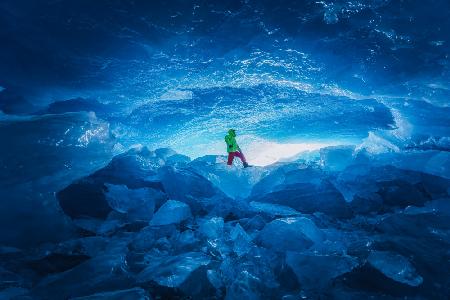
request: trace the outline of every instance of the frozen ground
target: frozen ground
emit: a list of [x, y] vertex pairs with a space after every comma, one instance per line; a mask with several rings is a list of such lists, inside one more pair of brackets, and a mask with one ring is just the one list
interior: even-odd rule
[[[150, 150], [143, 146], [116, 156], [104, 167], [67, 185], [56, 194], [60, 208], [46, 218], [60, 219], [68, 231], [64, 239], [26, 248], [4, 246], [0, 248], [2, 299], [217, 299], [366, 299], [371, 297], [387, 299], [410, 297], [417, 299], [443, 299], [449, 294], [450, 278], [450, 162], [448, 153], [432, 151], [392, 153], [399, 166], [390, 165], [394, 158], [370, 154], [366, 150], [349, 146], [322, 148], [316, 160], [300, 159], [268, 166], [243, 169], [239, 164], [229, 167], [224, 164], [224, 157], [208, 156], [192, 160], [169, 149]], [[401, 164], [411, 156], [422, 168], [406, 170]], [[41, 219], [38, 223], [48, 223], [48, 219]], [[52, 232], [64, 230], [56, 226]], [[421, 172], [425, 165], [428, 172]]]

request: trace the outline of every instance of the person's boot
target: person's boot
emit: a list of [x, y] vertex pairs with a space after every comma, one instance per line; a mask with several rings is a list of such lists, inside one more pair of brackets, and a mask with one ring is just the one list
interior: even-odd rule
[[246, 162], [243, 163], [244, 168], [250, 167], [249, 166], [247, 162]]

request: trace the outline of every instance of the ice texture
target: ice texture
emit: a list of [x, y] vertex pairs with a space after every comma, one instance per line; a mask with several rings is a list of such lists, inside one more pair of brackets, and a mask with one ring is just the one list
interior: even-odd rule
[[275, 250], [275, 251], [298, 250], [303, 250], [309, 248], [314, 242], [320, 242], [323, 238], [323, 234], [310, 219], [303, 217], [292, 217], [290, 218], [277, 219], [267, 224], [261, 231], [259, 237], [262, 245]]
[[[224, 0], [131, 1], [13, 0], [0, 3], [0, 299], [28, 300], [93, 299], [286, 299], [449, 299], [450, 292], [450, 1], [329, 0], [275, 1]], [[224, 136], [231, 127], [236, 130], [238, 143], [251, 166], [245, 169], [238, 158], [229, 167]]]
[[191, 217], [191, 211], [188, 205], [182, 202], [174, 200], [169, 200], [162, 205], [154, 215], [149, 224], [156, 226], [163, 225], [176, 224], [181, 222]]
[[72, 299], [74, 300], [109, 300], [107, 299], [114, 300], [148, 300], [152, 299], [144, 289], [140, 288], [132, 288], [132, 289], [113, 291], [98, 293], [91, 295], [83, 297], [78, 297]]
[[[31, 251], [7, 246], [0, 247], [0, 257], [3, 262], [0, 269], [1, 291], [5, 297], [57, 298], [101, 299], [112, 298], [178, 298], [187, 296], [197, 299], [265, 299], [292, 299], [308, 297], [375, 297], [378, 290], [406, 296], [412, 288], [421, 287], [421, 295], [438, 298], [448, 292], [449, 276], [436, 277], [432, 274], [447, 274], [449, 266], [446, 260], [450, 239], [448, 219], [450, 213], [449, 178], [380, 163], [377, 159], [347, 147], [326, 148], [321, 158], [312, 162], [300, 161], [285, 162], [254, 170], [237, 171], [234, 167], [223, 166], [212, 156], [191, 161], [167, 148], [152, 151], [145, 147], [137, 147], [117, 156], [104, 167], [63, 187], [56, 195], [63, 213], [69, 217], [66, 222], [72, 226], [71, 236], [56, 243], [42, 244]], [[233, 184], [245, 186], [232, 193]], [[216, 180], [226, 175], [226, 183]]]
[[152, 280], [156, 281], [158, 284], [169, 287], [179, 287], [188, 277], [188, 276], [198, 268], [206, 265], [210, 262], [210, 258], [205, 254], [198, 252], [188, 252], [176, 256], [161, 258], [154, 257], [140, 274], [139, 273], [137, 278], [138, 282], [146, 282]]
[[369, 264], [381, 272], [388, 277], [396, 281], [412, 286], [418, 286], [423, 283], [423, 278], [419, 275], [414, 267], [407, 258], [399, 254], [387, 251], [372, 251], [368, 258]]
[[351, 216], [351, 211], [343, 196], [327, 177], [323, 171], [314, 167], [295, 166], [295, 164], [281, 167], [272, 172], [255, 185], [250, 198], [252, 201], [276, 204], [288, 206], [302, 213], [308, 213], [321, 212], [336, 217], [347, 218]]
[[114, 210], [121, 213], [126, 213], [131, 219], [140, 220], [149, 220], [152, 218], [156, 202], [155, 198], [158, 198], [160, 195], [157, 190], [149, 189], [151, 188], [129, 189], [123, 185], [113, 185], [107, 184], [106, 187], [107, 191], [106, 195], [106, 199], [110, 207]]
[[64, 298], [89, 295], [93, 293], [99, 292], [110, 289], [113, 285], [116, 288], [125, 288], [130, 284], [130, 280], [127, 275], [126, 264], [124, 255], [117, 254], [113, 255], [110, 254], [98, 256], [79, 265], [74, 268], [62, 273], [50, 275], [41, 280], [33, 289], [32, 293], [40, 297], [45, 297], [45, 295], [58, 295], [58, 297]]
[[208, 238], [213, 239], [223, 238], [224, 226], [224, 222], [223, 218], [219, 217], [213, 217], [213, 218], [201, 221], [201, 222], [199, 226], [199, 232]]
[[306, 254], [289, 251], [286, 256], [286, 263], [292, 268], [300, 283], [307, 288], [324, 288], [331, 283], [333, 279], [341, 275], [351, 271], [359, 264], [355, 258], [349, 256], [335, 255], [328, 255]]

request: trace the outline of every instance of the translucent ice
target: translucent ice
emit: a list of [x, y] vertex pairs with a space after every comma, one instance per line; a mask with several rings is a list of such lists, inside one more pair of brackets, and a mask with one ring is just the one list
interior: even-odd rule
[[231, 230], [230, 235], [230, 237], [233, 242], [233, 250], [238, 256], [242, 256], [250, 251], [251, 243], [251, 238], [239, 224], [234, 225], [236, 226]]
[[214, 239], [223, 238], [224, 222], [223, 218], [219, 217], [212, 217], [214, 218], [203, 220], [201, 221], [199, 227], [199, 232], [203, 235], [210, 239]]
[[173, 200], [169, 200], [163, 204], [155, 214], [150, 222], [150, 225], [156, 225], [154, 226], [162, 225], [166, 225], [179, 223], [191, 217], [191, 212], [189, 206], [185, 203], [179, 201]]
[[178, 168], [167, 166], [159, 169], [158, 174], [161, 179], [165, 190], [171, 199], [183, 201], [188, 204], [194, 213], [198, 214], [203, 211], [204, 212], [209, 203], [215, 204], [218, 203], [217, 199], [212, 198], [226, 196], [208, 180], [190, 168]]
[[244, 169], [241, 167], [227, 166], [224, 158], [217, 156], [205, 156], [197, 159], [188, 164], [199, 173], [210, 181], [228, 196], [234, 198], [244, 198], [249, 195], [253, 187], [267, 171], [260, 167], [255, 167]]
[[262, 212], [267, 214], [270, 216], [289, 216], [300, 215], [300, 213], [294, 209], [287, 206], [280, 205], [268, 203], [264, 203], [253, 201], [250, 204], [251, 208], [255, 210], [255, 212]]
[[123, 288], [127, 288], [130, 282], [126, 269], [126, 264], [124, 255], [115, 254], [113, 255], [104, 255], [93, 258], [81, 264], [76, 267], [65, 272], [48, 276], [42, 280], [35, 286], [31, 292], [34, 295], [45, 298], [48, 295], [57, 295], [62, 298], [68, 298], [78, 296], [83, 296], [107, 290], [113, 286], [118, 289]]
[[391, 252], [385, 251], [372, 251], [368, 258], [368, 262], [375, 268], [381, 272], [388, 277], [396, 281], [412, 286], [418, 286], [422, 284], [423, 278], [419, 275], [414, 267], [407, 258], [399, 254]]
[[333, 255], [326, 255], [306, 254], [288, 251], [286, 257], [286, 262], [293, 270], [302, 286], [310, 288], [323, 288], [330, 284], [330, 281], [335, 278], [350, 271], [358, 265], [357, 259], [349, 256]]
[[259, 238], [263, 246], [273, 249], [277, 251], [296, 250], [300, 251], [309, 248], [314, 242], [321, 242], [323, 238], [323, 234], [317, 226], [310, 219], [303, 217], [277, 219], [267, 224], [260, 233]]
[[334, 147], [328, 147], [320, 149], [320, 159], [321, 163], [327, 170], [334, 171], [340, 171], [346, 168], [350, 164], [352, 163], [354, 159], [353, 154], [354, 150], [354, 146], [336, 146]]
[[106, 198], [111, 208], [119, 212], [127, 214], [131, 220], [149, 220], [152, 218], [155, 204], [162, 201], [166, 196], [160, 191], [148, 188], [133, 189], [129, 189], [124, 185], [116, 185], [106, 184], [107, 191]]
[[172, 287], [178, 287], [186, 280], [191, 273], [201, 266], [208, 265], [211, 259], [206, 255], [200, 252], [189, 252], [171, 257], [162, 257], [164, 258], [155, 257], [149, 264], [137, 277], [138, 282], [147, 282], [152, 280], [163, 286]]

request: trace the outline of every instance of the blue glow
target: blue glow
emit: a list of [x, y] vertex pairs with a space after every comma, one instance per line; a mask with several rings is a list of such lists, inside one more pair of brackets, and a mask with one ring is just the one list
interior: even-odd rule
[[[0, 299], [339, 299], [396, 298], [446, 299], [450, 293], [449, 228], [450, 204], [450, 5], [448, 0], [421, 1], [361, 0], [305, 1], [231, 0], [214, 1], [6, 0], [0, 2], [0, 277]], [[223, 138], [231, 127], [250, 166], [238, 158], [227, 166], [227, 146]]]

